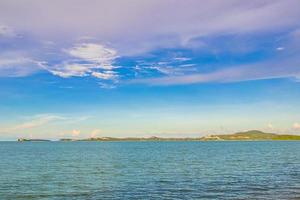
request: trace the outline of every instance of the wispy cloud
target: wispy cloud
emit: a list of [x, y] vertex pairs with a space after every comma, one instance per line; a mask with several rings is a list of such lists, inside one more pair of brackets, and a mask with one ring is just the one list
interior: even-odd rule
[[99, 137], [102, 132], [100, 129], [96, 129], [92, 130], [92, 132], [90, 133], [90, 137], [92, 138]]
[[116, 72], [112, 71], [106, 71], [102, 72], [92, 72], [91, 75], [97, 78], [108, 80], [112, 80], [118, 78], [118, 76]]
[[300, 65], [299, 61], [295, 60], [289, 60], [287, 61], [283, 61], [278, 63], [274, 62], [268, 62], [256, 64], [231, 67], [220, 69], [212, 72], [206, 73], [198, 73], [190, 75], [174, 76], [167, 76], [158, 78], [140, 79], [129, 81], [132, 83], [142, 83], [152, 85], [171, 85], [192, 84], [196, 83], [217, 82], [221, 83], [232, 82], [237, 82], [244, 81], [265, 79], [282, 78], [297, 78], [300, 73]]
[[282, 51], [286, 48], [282, 47], [277, 47], [276, 50], [278, 51]]
[[[26, 3], [21, 3], [17, 0], [2, 0], [0, 3], [0, 18], [9, 25], [12, 24], [16, 27], [41, 38], [49, 37], [54, 38], [60, 37], [64, 40], [72, 41], [76, 38], [82, 37], [99, 38], [103, 41], [115, 42], [116, 45], [121, 55], [144, 52], [152, 50], [159, 47], [176, 47], [182, 45], [190, 45], [189, 41], [195, 38], [210, 35], [216, 35], [226, 33], [236, 34], [254, 32], [264, 32], [299, 26], [299, 1], [295, 0], [275, 1], [262, 1], [256, 0], [249, 2], [230, 0], [225, 1], [217, 0], [206, 2], [195, 0], [178, 2], [173, 0], [169, 1], [154, 0], [150, 1], [138, 0], [123, 1], [109, 0], [94, 1], [87, 5], [85, 1], [79, 0], [75, 3], [71, 0], [42, 2], [34, 0], [27, 0]], [[80, 12], [65, 12], [70, 6]], [[93, 13], [93, 15], [88, 15], [85, 13]], [[159, 14], [153, 16], [154, 12]]]
[[10, 130], [13, 131], [21, 130], [30, 129], [42, 126], [55, 121], [65, 120], [67, 119], [61, 116], [48, 114], [42, 114], [44, 115], [39, 115], [33, 116], [31, 120], [14, 126], [15, 127], [11, 127]]
[[45, 126], [51, 124], [57, 123], [70, 124], [77, 123], [83, 121], [84, 121], [90, 118], [90, 116], [73, 116], [54, 114], [49, 114], [51, 113], [47, 114], [39, 114], [31, 116], [25, 116], [21, 117], [23, 122], [0, 129], [1, 132], [9, 133], [14, 132], [29, 130]]
[[0, 77], [21, 77], [30, 75], [42, 69], [41, 64], [41, 63], [30, 58], [20, 55], [20, 53], [15, 53], [13, 52], [8, 54], [2, 55], [0, 55]]
[[293, 125], [293, 129], [300, 130], [300, 123], [295, 122]]
[[[205, 39], [209, 38], [214, 41], [219, 36], [241, 37], [242, 42], [255, 35], [265, 35], [292, 31], [294, 37], [299, 37], [299, 1], [295, 0], [277, 1], [263, 1], [239, 2], [234, 0], [206, 2], [204, 7], [202, 1], [195, 0], [179, 2], [171, 4], [167, 1], [156, 0], [150, 1], [130, 0], [130, 7], [128, 1], [96, 1], [86, 6], [84, 0], [80, 0], [74, 4], [71, 0], [44, 2], [29, 0], [25, 4], [15, 0], [5, 0], [0, 2], [0, 17], [5, 25], [0, 25], [0, 36], [18, 35], [18, 31], [26, 34], [25, 42], [19, 41], [10, 41], [9, 45], [3, 39], [4, 48], [0, 48], [0, 76], [27, 76], [43, 68], [52, 74], [63, 78], [80, 77], [92, 77], [104, 85], [110, 84], [109, 81], [116, 83], [119, 79], [131, 79], [127, 72], [116, 65], [120, 58], [130, 58], [136, 67], [131, 67], [135, 77], [143, 78], [144, 74], [155, 71], [156, 78], [164, 74], [163, 78], [146, 79], [134, 81], [144, 83], [155, 81], [155, 83], [164, 85], [173, 84], [185, 84], [201, 82], [217, 81], [224, 82], [259, 79], [269, 77], [296, 77], [293, 72], [266, 72], [259, 69], [257, 73], [249, 68], [234, 69], [230, 66], [226, 69], [216, 69], [212, 72], [199, 73], [197, 68], [201, 67], [199, 62], [193, 63], [193, 59], [181, 54], [172, 57], [173, 62], [162, 59], [158, 62], [149, 63], [145, 65], [140, 65], [133, 60], [138, 56], [150, 54], [156, 50], [168, 51], [169, 49], [178, 50], [202, 50], [193, 52], [195, 57], [203, 53], [218, 51], [222, 46], [217, 41], [211, 46], [205, 43]], [[9, 50], [18, 50], [20, 46], [28, 50], [27, 55], [1, 59], [2, 53]], [[277, 44], [271, 48], [278, 53], [287, 53], [288, 47], [283, 44]], [[80, 12], [64, 12], [71, 5]], [[55, 45], [52, 43], [45, 48], [45, 41], [55, 41]], [[240, 47], [233, 47], [235, 52], [240, 51]], [[42, 13], [41, 18], [37, 18], [37, 12]], [[168, 55], [154, 55], [161, 58]], [[153, 11], [160, 14], [153, 16]], [[86, 13], [93, 13], [93, 15], [86, 15]], [[299, 45], [294, 42], [294, 47]], [[107, 13], [107, 9], [113, 11]], [[262, 66], [263, 70], [268, 68]], [[40, 38], [44, 38], [41, 43]], [[17, 11], [18, 15], [13, 14]]]
[[91, 73], [93, 68], [95, 68], [96, 67], [92, 64], [79, 64], [75, 63], [71, 64], [67, 63], [62, 63], [64, 64], [61, 64], [53, 66], [48, 66], [45, 68], [49, 71], [54, 75], [56, 75], [64, 78], [75, 77], [82, 77], [87, 76]]
[[116, 88], [116, 85], [113, 83], [106, 83], [100, 82], [97, 84], [101, 87], [99, 88], [108, 89], [112, 89]]
[[72, 57], [66, 59], [63, 63], [51, 66], [45, 65], [44, 68], [53, 74], [64, 78], [75, 77], [79, 77], [90, 76], [101, 79], [108, 80], [113, 80], [118, 78], [117, 72], [113, 71], [116, 67], [112, 65], [117, 57], [117, 53], [114, 49], [108, 48], [100, 44], [87, 43], [83, 43], [74, 46], [73, 48], [63, 50], [63, 52]]
[[268, 123], [267, 126], [268, 129], [273, 130], [274, 129], [274, 125], [272, 123]]
[[114, 68], [112, 65], [114, 61], [117, 57], [117, 53], [114, 49], [108, 48], [100, 44], [86, 43], [82, 43], [84, 44], [79, 44], [74, 47], [70, 49], [65, 50], [68, 54], [76, 58], [79, 58], [83, 60], [94, 64], [98, 66], [98, 68], [109, 70], [113, 69]]
[[79, 130], [74, 129], [73, 131], [72, 129], [72, 136], [74, 137], [78, 137], [80, 135], [81, 131]]
[[191, 60], [191, 58], [183, 57], [175, 57], [174, 60], [181, 61], [187, 61]]
[[175, 55], [175, 57], [172, 53], [169, 55], [158, 55], [153, 59], [147, 60], [150, 58], [145, 57], [144, 59], [138, 60], [135, 62], [138, 64], [131, 68], [135, 73], [135, 77], [139, 77], [137, 76], [142, 75], [148, 74], [149, 75], [158, 74], [156, 73], [161, 74], [169, 76], [174, 75], [182, 75], [186, 73], [193, 72], [195, 71], [195, 64], [190, 62], [192, 62], [192, 58], [186, 57], [179, 57]]

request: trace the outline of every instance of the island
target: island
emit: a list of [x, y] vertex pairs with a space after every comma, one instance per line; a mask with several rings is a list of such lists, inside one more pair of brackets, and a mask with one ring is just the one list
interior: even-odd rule
[[251, 131], [240, 132], [232, 134], [213, 135], [209, 135], [202, 137], [197, 137], [193, 138], [189, 137], [185, 138], [176, 138], [154, 137], [156, 136], [150, 137], [141, 137], [143, 138], [133, 137], [120, 138], [110, 137], [99, 137], [95, 138], [77, 139], [61, 139], [60, 141], [66, 142], [87, 141], [97, 141], [101, 142], [110, 141], [269, 141], [292, 140], [300, 140], [300, 135], [277, 134], [273, 133], [266, 133], [261, 131], [255, 130], [249, 130]]
[[21, 142], [48, 142], [52, 140], [40, 139], [30, 139], [20, 138], [16, 141]]
[[202, 138], [170, 138], [158, 137], [154, 136], [152, 137], [127, 137], [123, 138], [107, 137], [88, 138], [84, 139], [61, 139], [60, 141], [66, 142], [83, 141], [104, 141], [102, 142], [109, 141], [198, 141]]
[[300, 135], [277, 134], [273, 133], [267, 133], [257, 130], [249, 130], [251, 131], [240, 132], [232, 134], [213, 135], [209, 135], [201, 138], [202, 141], [270, 141], [289, 140], [300, 140]]
[[[154, 136], [150, 137], [126, 137], [122, 138], [112, 137], [97, 137], [81, 139], [67, 138], [63, 138], [57, 141], [64, 142], [69, 142], [92, 141], [98, 142], [115, 141], [142, 141], [140, 142], [147, 141], [275, 141], [300, 140], [300, 135], [282, 134], [268, 133], [257, 130], [249, 130], [251, 131], [239, 132], [232, 134], [209, 135], [202, 137], [194, 137], [176, 138], [158, 137]], [[48, 142], [52, 140], [40, 139], [30, 139], [20, 138], [16, 141], [21, 142]]]

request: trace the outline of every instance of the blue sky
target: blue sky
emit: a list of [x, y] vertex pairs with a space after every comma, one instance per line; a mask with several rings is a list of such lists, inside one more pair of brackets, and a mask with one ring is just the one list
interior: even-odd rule
[[255, 129], [272, 132], [300, 134], [300, 22], [299, 1], [288, 0], [282, 1], [205, 1], [191, 0], [187, 1], [163, 0], [90, 1], [88, 5], [84, 0], [43, 1], [31, 0], [22, 1], [10, 0], [2, 0], [0, 7], [0, 140], [20, 138], [61, 138], [66, 137], [79, 138], [109, 136], [116, 137], [136, 136], [191, 137]]

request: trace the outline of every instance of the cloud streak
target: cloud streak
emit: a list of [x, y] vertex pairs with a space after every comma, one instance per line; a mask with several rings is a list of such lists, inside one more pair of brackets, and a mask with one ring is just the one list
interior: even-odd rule
[[72, 56], [76, 58], [79, 58], [85, 61], [98, 65], [98, 68], [109, 70], [110, 70], [114, 68], [112, 65], [113, 61], [117, 58], [117, 53], [114, 49], [108, 48], [100, 44], [87, 43], [83, 43], [83, 44], [76, 45], [76, 46], [70, 49], [65, 50], [65, 52]]
[[[172, 47], [182, 45], [188, 45], [190, 40], [194, 38], [210, 35], [215, 35], [227, 33], [234, 34], [273, 31], [279, 29], [289, 28], [299, 26], [299, 10], [300, 2], [296, 0], [289, 0], [281, 1], [271, 0], [264, 1], [256, 0], [249, 2], [230, 0], [226, 1], [214, 0], [207, 2], [196, 0], [192, 0], [179, 2], [175, 0], [154, 0], [150, 1], [144, 0], [127, 0], [121, 2], [117, 0], [105, 0], [93, 1], [88, 4], [83, 0], [66, 0], [60, 1], [56, 0], [50, 1], [27, 0], [26, 2], [21, 2], [17, 0], [5, 0], [0, 2], [0, 17], [5, 24], [15, 27], [19, 30], [30, 33], [40, 38], [60, 38], [70, 41], [80, 37], [87, 36], [91, 38], [99, 38], [103, 41], [110, 41], [118, 49], [121, 55], [126, 55], [146, 52], [161, 47]], [[68, 12], [65, 10], [73, 10]]]
[[0, 55], [0, 77], [22, 77], [30, 75], [42, 69], [41, 64], [41, 63], [30, 58], [20, 55], [13, 53], [6, 55]]
[[114, 80], [118, 77], [117, 73], [113, 71], [116, 67], [112, 65], [117, 57], [117, 53], [114, 49], [108, 48], [100, 44], [88, 43], [81, 43], [83, 44], [78, 44], [73, 47], [74, 48], [66, 49], [63, 52], [70, 56], [62, 63], [51, 66], [45, 65], [44, 68], [53, 74], [64, 78], [75, 77], [80, 77], [91, 76], [99, 79], [110, 80]]
[[56, 121], [65, 120], [67, 119], [61, 116], [56, 115], [44, 114], [45, 115], [40, 115], [34, 116], [32, 120], [22, 123], [10, 128], [11, 131], [16, 131], [21, 130], [30, 129], [46, 125], [47, 124]]
[[[245, 41], [250, 37], [280, 33], [294, 32], [294, 37], [299, 37], [300, 15], [298, 9], [300, 2], [296, 0], [274, 1], [263, 1], [255, 0], [250, 2], [213, 0], [209, 2], [194, 0], [180, 2], [173, 0], [162, 1], [158, 0], [149, 1], [145, 0], [129, 0], [120, 2], [116, 0], [106, 0], [92, 1], [88, 6], [84, 0], [70, 0], [42, 2], [37, 0], [29, 0], [25, 3], [14, 0], [5, 0], [0, 2], [0, 16], [2, 20], [0, 26], [0, 45], [5, 47], [0, 49], [0, 77], [16, 77], [27, 76], [44, 69], [52, 74], [63, 78], [82, 77], [88, 77], [96, 80], [102, 88], [114, 87], [116, 83], [130, 79], [134, 76], [128, 75], [133, 71], [139, 79], [130, 82], [154, 85], [165, 85], [188, 84], [206, 82], [229, 82], [273, 78], [290, 77], [299, 78], [298, 62], [281, 63], [287, 67], [281, 66], [273, 61], [257, 64], [223, 68], [212, 71], [200, 74], [201, 63], [183, 55], [176, 55], [171, 63], [164, 64], [158, 62], [152, 65], [139, 65], [135, 58], [155, 52], [173, 50], [184, 51], [188, 50], [196, 52], [194, 56], [195, 60], [203, 54], [210, 53], [214, 56], [218, 57], [218, 52], [223, 50], [223, 45], [218, 43], [218, 38], [225, 35], [230, 39], [239, 36], [238, 44], [233, 45], [234, 52], [229, 52], [231, 48], [224, 50], [229, 54], [239, 54], [243, 46], [240, 41]], [[287, 45], [275, 42], [276, 46], [271, 48], [278, 53], [286, 54], [289, 50]], [[127, 67], [117, 62], [123, 59], [128, 59], [130, 64], [136, 65], [138, 70], [125, 71], [131, 67]], [[16, 51], [21, 47], [26, 50], [26, 54], [7, 56], [8, 52]], [[24, 40], [12, 40], [7, 43], [6, 36], [17, 36], [20, 32]], [[147, 74], [155, 74], [153, 78], [146, 80]], [[295, 42], [292, 48], [299, 49], [299, 43]], [[259, 45], [263, 47], [264, 43], [258, 43], [253, 49]], [[169, 55], [154, 55], [162, 58]], [[274, 37], [274, 42], [282, 39]], [[70, 9], [77, 12], [65, 12]], [[182, 65], [174, 63], [182, 61]], [[210, 40], [217, 41], [210, 44]], [[94, 13], [89, 16], [85, 13]], [[50, 45], [45, 45], [47, 40]]]
[[169, 76], [157, 78], [141, 79], [130, 81], [130, 83], [139, 83], [151, 85], [172, 85], [193, 84], [200, 83], [217, 82], [221, 83], [234, 82], [246, 81], [255, 80], [265, 79], [282, 78], [298, 78], [300, 73], [300, 63], [296, 61], [288, 61], [279, 63], [273, 62], [269, 62], [258, 64], [239, 66], [226, 68], [211, 72], [207, 73], [200, 73], [188, 75], [176, 76]]
[[35, 129], [37, 128], [46, 126], [50, 124], [56, 123], [60, 123], [69, 124], [78, 123], [82, 121], [84, 121], [90, 118], [90, 116], [69, 116], [53, 114], [40, 114], [36, 115], [27, 117], [26, 116], [24, 122], [18, 123], [9, 127], [4, 128], [0, 129], [0, 132], [8, 133], [12, 133], [22, 131]]

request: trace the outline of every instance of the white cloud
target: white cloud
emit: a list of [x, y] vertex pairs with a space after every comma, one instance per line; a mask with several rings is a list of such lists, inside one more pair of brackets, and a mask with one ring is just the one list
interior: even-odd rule
[[112, 83], [106, 83], [100, 82], [98, 83], [100, 87], [100, 88], [107, 89], [112, 89], [116, 88], [116, 85]]
[[[93, 1], [88, 4], [83, 0], [76, 0], [75, 4], [73, 0], [60, 0], [45, 1], [29, 0], [22, 2], [18, 0], [0, 0], [0, 18], [4, 23], [15, 26], [17, 30], [21, 30], [25, 32], [30, 33], [40, 38], [50, 37], [51, 38], [60, 38], [64, 41], [73, 41], [75, 39], [86, 35], [91, 38], [98, 38], [102, 41], [114, 42], [121, 55], [134, 52], [139, 53], [153, 49], [157, 47], [172, 47], [199, 36], [216, 35], [225, 33], [243, 33], [282, 30], [287, 27], [292, 28], [299, 25], [299, 8], [300, 4], [299, 0], [267, 1], [255, 0], [251, 1], [221, 0], [213, 0], [204, 2], [198, 0], [180, 1], [172, 0], [168, 1], [156, 0], [126, 0], [122, 1], [116, 0], [105, 0]], [[76, 10], [76, 12], [66, 12], [67, 9]]]
[[118, 78], [117, 72], [113, 71], [116, 67], [112, 65], [117, 57], [117, 53], [114, 49], [108, 48], [100, 44], [88, 43], [76, 44], [73, 48], [71, 48], [63, 51], [72, 57], [64, 61], [64, 63], [58, 64], [53, 66], [49, 66], [45, 65], [44, 68], [53, 74], [64, 78], [75, 77], [93, 76], [94, 77], [105, 80], [114, 80]]
[[91, 75], [97, 78], [108, 80], [112, 80], [118, 78], [118, 74], [117, 76], [116, 72], [112, 71], [106, 71], [104, 72], [92, 72]]
[[0, 59], [0, 66], [6, 66], [20, 64], [18, 65], [23, 64], [28, 62], [32, 62], [32, 60], [28, 58], [22, 57], [18, 57], [20, 58], [6, 58]]
[[79, 130], [74, 130], [76, 129], [72, 130], [72, 136], [74, 137], [78, 137], [80, 135], [81, 131]]
[[11, 133], [19, 132], [22, 131], [29, 130], [45, 126], [49, 124], [60, 123], [65, 124], [63, 125], [70, 124], [75, 124], [79, 122], [84, 121], [90, 118], [90, 116], [73, 116], [54, 114], [49, 113], [47, 114], [39, 114], [31, 116], [21, 116], [22, 121], [23, 121], [7, 127], [0, 128], [0, 132]]
[[99, 135], [100, 135], [102, 131], [98, 129], [95, 129], [91, 132], [90, 137], [93, 138], [99, 137]]
[[30, 129], [45, 125], [49, 123], [54, 121], [65, 120], [65, 118], [61, 116], [55, 115], [46, 114], [42, 115], [38, 115], [34, 116], [31, 120], [17, 125], [9, 129], [12, 130], [21, 130]]
[[211, 72], [205, 73], [190, 74], [186, 75], [174, 76], [168, 76], [156, 78], [142, 79], [138, 79], [129, 82], [133, 83], [142, 83], [152, 85], [173, 85], [190, 84], [210, 82], [217, 82], [221, 83], [232, 82], [236, 82], [254, 80], [268, 79], [279, 78], [296, 78], [300, 72], [300, 68], [299, 67], [300, 61], [296, 60], [288, 59], [290, 60], [283, 60], [280, 62], [272, 61], [274, 62], [269, 62], [231, 67], [229, 67]]
[[187, 63], [185, 62], [190, 60], [191, 62], [192, 58], [175, 56], [171, 55], [173, 56], [159, 57], [158, 56], [158, 60], [150, 61], [139, 60], [136, 62], [139, 64], [131, 68], [136, 72], [135, 74], [136, 78], [139, 74], [145, 74], [150, 73], [150, 75], [153, 71], [157, 71], [161, 74], [170, 76], [173, 75], [182, 75], [193, 71], [194, 72], [196, 68], [193, 67], [197, 64]]
[[273, 124], [269, 123], [268, 125], [267, 123], [267, 127], [270, 129], [274, 129], [274, 128]]
[[277, 47], [276, 50], [278, 51], [282, 51], [286, 48], [282, 47]]
[[300, 123], [295, 122], [293, 125], [293, 128], [299, 130], [300, 130]]
[[144, 69], [149, 70], [149, 69], [158, 71], [159, 72], [162, 74], [169, 76], [175, 76], [184, 75], [186, 73], [193, 71], [195, 71], [195, 68], [191, 68], [195, 65], [187, 65], [170, 66], [171, 65], [162, 66], [156, 65], [158, 66], [154, 66], [144, 67]]
[[[14, 35], [14, 30], [26, 33], [26, 41], [19, 46], [31, 44], [34, 51], [28, 50], [32, 58], [40, 58], [40, 52], [58, 56], [52, 60], [60, 63], [52, 66], [50, 56], [42, 60], [49, 61], [49, 65], [43, 67], [53, 74], [64, 78], [92, 76], [105, 81], [120, 79], [114, 63], [118, 56], [131, 55], [140, 55], [148, 51], [163, 48], [190, 48], [190, 44], [197, 39], [207, 37], [216, 37], [220, 35], [243, 36], [250, 37], [246, 34], [261, 34], [276, 33], [281, 30], [299, 30], [299, 1], [295, 0], [277, 1], [263, 1], [256, 0], [249, 2], [240, 2], [233, 0], [224, 1], [214, 0], [206, 2], [204, 6], [202, 1], [195, 0], [178, 2], [174, 0], [169, 1], [154, 0], [150, 1], [142, 0], [129, 0], [125, 1], [109, 0], [94, 1], [86, 6], [85, 0], [79, 0], [75, 3], [70, 0], [42, 2], [34, 0], [30, 0], [21, 3], [16, 0], [1, 0], [0, 5], [0, 19], [9, 26], [0, 26], [0, 35]], [[214, 79], [223, 81], [229, 75], [225, 73], [225, 77], [218, 72], [209, 74], [195, 74], [195, 76], [179, 76], [177, 75], [192, 74], [181, 69], [175, 69], [174, 65], [164, 66], [154, 65], [157, 71], [165, 75], [169, 75], [168, 80], [154, 79], [159, 82], [190, 83], [208, 81]], [[6, 65], [0, 66], [0, 74], [12, 76], [25, 76], [38, 70], [38, 65], [29, 61], [21, 65]], [[38, 38], [48, 41], [55, 41], [55, 45], [50, 45], [51, 52], [43, 51], [40, 46], [36, 48]], [[189, 61], [184, 56], [178, 55], [173, 60], [180, 62]], [[283, 50], [280, 44], [286, 48], [281, 54], [286, 53], [290, 48], [279, 42], [277, 51]], [[75, 41], [80, 42], [69, 48], [64, 45]], [[71, 7], [79, 12], [64, 12]], [[237, 77], [233, 79], [246, 80], [246, 77]], [[13, 44], [19, 48], [17, 41], [12, 41]], [[63, 49], [64, 55], [56, 49]], [[105, 45], [98, 41], [105, 41]], [[89, 16], [85, 13], [94, 13]], [[298, 35], [298, 31], [293, 34]], [[153, 15], [154, 11], [158, 14]]]
[[151, 69], [152, 69], [157, 71], [163, 74], [168, 75], [172, 75], [176, 74], [177, 69], [169, 66], [151, 66], [146, 68]]
[[110, 70], [114, 68], [112, 64], [117, 57], [117, 53], [114, 49], [108, 48], [100, 44], [86, 43], [82, 43], [84, 44], [79, 44], [72, 48], [65, 51], [70, 55], [92, 63], [99, 66], [96, 67], [98, 68]]
[[42, 69], [41, 67], [41, 63], [30, 58], [22, 56], [17, 53], [8, 53], [10, 54], [0, 55], [0, 77], [20, 77], [29, 75]]
[[69, 63], [65, 64], [57, 65], [51, 67], [47, 67], [48, 71], [49, 71], [53, 74], [64, 78], [67, 78], [75, 76], [81, 77], [86, 76], [88, 76], [90, 72], [91, 74], [93, 67], [94, 69], [94, 65], [88, 64], [76, 64], [78, 63], [72, 64], [68, 64]]
[[191, 58], [183, 57], [175, 57], [174, 60], [181, 61], [182, 61], [182, 62], [191, 60]]

